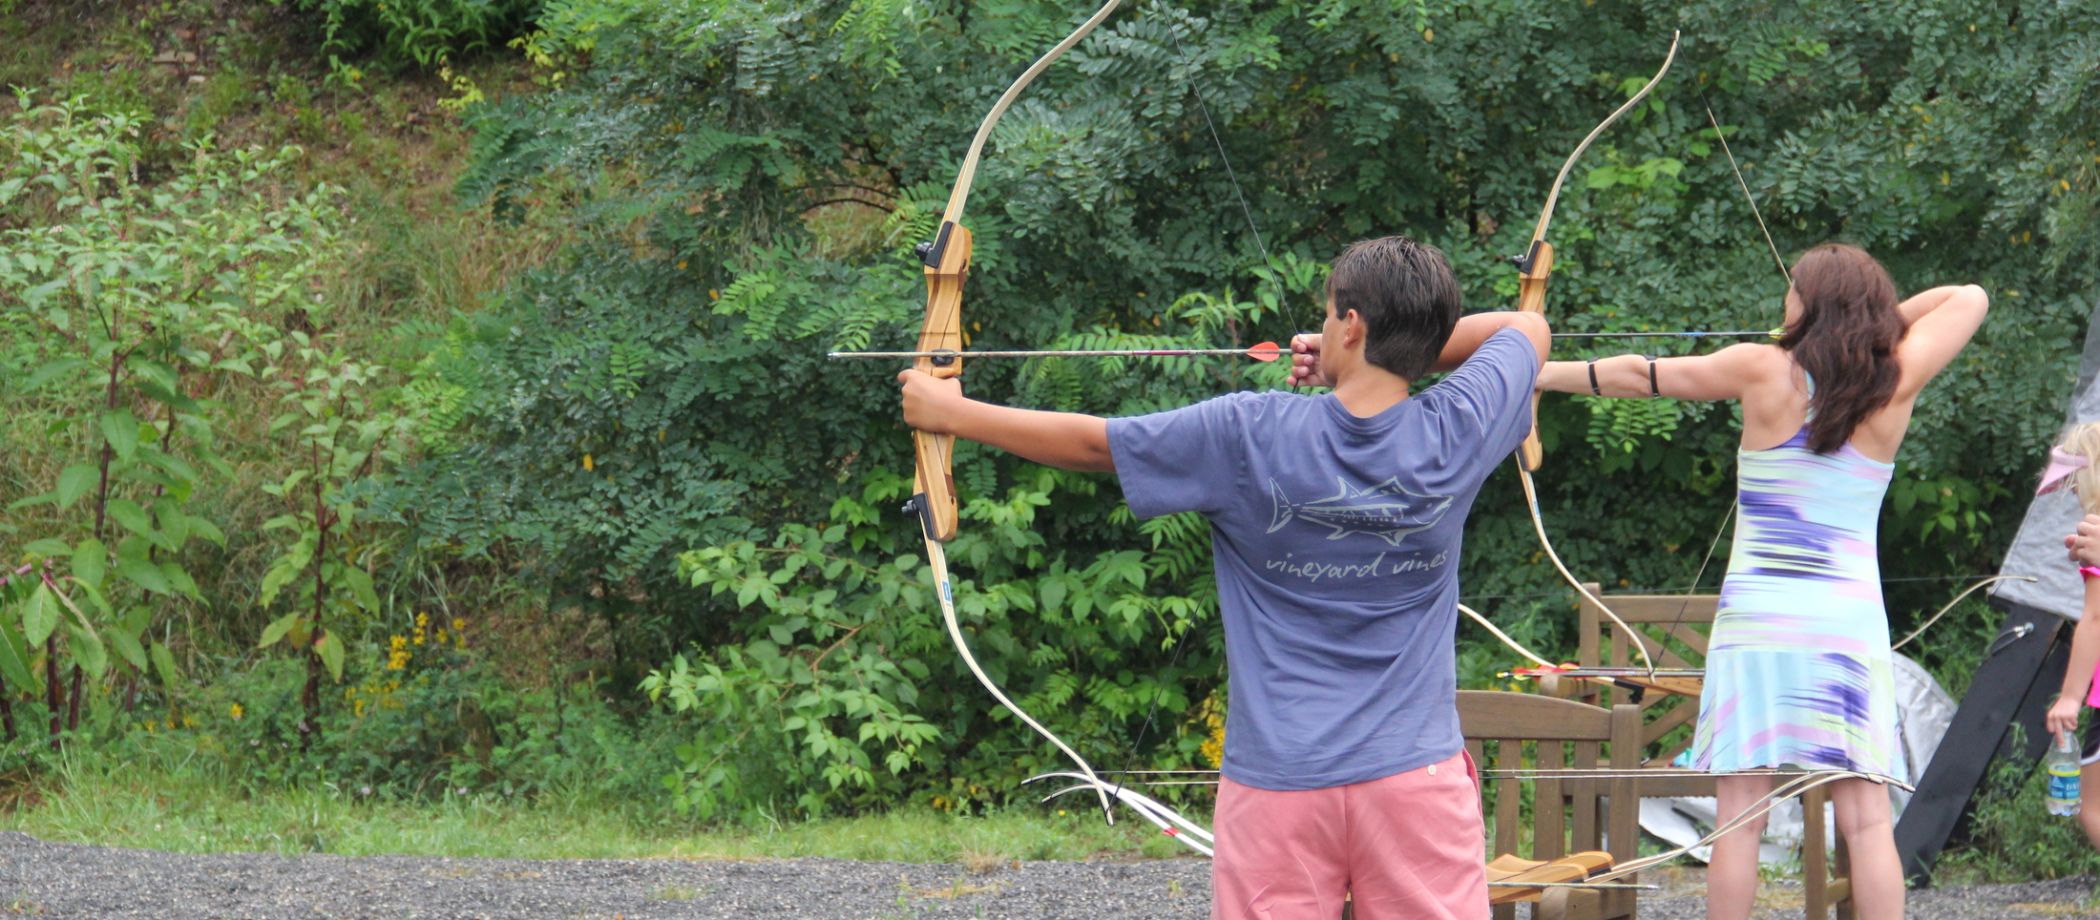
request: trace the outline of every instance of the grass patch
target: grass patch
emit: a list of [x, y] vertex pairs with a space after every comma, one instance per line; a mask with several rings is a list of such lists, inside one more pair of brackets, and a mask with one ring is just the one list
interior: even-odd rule
[[[1934, 869], [1934, 884], [2008, 883], [2086, 875], [2100, 871], [2100, 857], [2086, 839], [2077, 819], [2047, 815], [2045, 804], [2046, 777], [2037, 763], [2012, 762], [2002, 757], [1993, 763], [1973, 801], [1974, 811], [1967, 826], [1968, 838], [1960, 847], [1948, 849]], [[2087, 898], [2087, 907], [2100, 905], [2100, 899]]]
[[525, 800], [486, 795], [417, 802], [384, 801], [324, 782], [248, 796], [232, 791], [232, 783], [191, 768], [69, 753], [49, 772], [15, 784], [0, 800], [12, 804], [0, 816], [0, 829], [24, 832], [43, 840], [188, 853], [256, 852], [550, 859], [587, 858], [656, 858], [730, 860], [811, 857], [985, 866], [1020, 860], [1072, 860], [1179, 856], [1183, 849], [1133, 818], [1107, 827], [1093, 811], [1018, 809], [975, 818], [910, 807], [883, 814], [747, 827], [709, 826], [665, 816], [656, 803], [607, 802], [584, 791]]

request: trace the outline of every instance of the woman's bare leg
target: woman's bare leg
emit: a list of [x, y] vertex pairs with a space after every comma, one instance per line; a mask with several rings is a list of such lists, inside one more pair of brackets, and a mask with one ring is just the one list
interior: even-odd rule
[[[1766, 820], [1761, 816], [1750, 824], [1724, 835], [1715, 841], [1707, 873], [1708, 920], [1746, 920], [1749, 916], [1759, 880], [1758, 846]], [[1774, 787], [1771, 776], [1753, 775], [1728, 775], [1717, 778], [1717, 819], [1724, 824], [1757, 804]]]
[[1866, 780], [1847, 779], [1834, 782], [1828, 787], [1836, 810], [1838, 828], [1849, 850], [1849, 869], [1852, 898], [1861, 920], [1894, 920], [1903, 916], [1906, 893], [1900, 859], [1894, 843], [1890, 801], [1887, 786]]

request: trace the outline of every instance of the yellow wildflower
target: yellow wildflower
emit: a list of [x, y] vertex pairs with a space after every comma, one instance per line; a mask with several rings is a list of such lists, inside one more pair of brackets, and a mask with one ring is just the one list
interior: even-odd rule
[[465, 632], [466, 623], [463, 618], [455, 617], [451, 622], [451, 627], [454, 632]]
[[231, 719], [236, 721], [240, 720], [244, 717], [245, 711], [243, 706], [237, 702], [232, 704], [229, 711]]

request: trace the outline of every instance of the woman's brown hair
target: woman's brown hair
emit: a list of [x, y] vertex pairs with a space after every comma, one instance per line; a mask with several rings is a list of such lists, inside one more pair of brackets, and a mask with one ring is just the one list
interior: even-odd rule
[[1844, 445], [1860, 423], [1891, 401], [1901, 374], [1894, 352], [1907, 330], [1898, 309], [1896, 287], [1886, 270], [1864, 250], [1847, 244], [1825, 242], [1804, 253], [1792, 268], [1793, 291], [1801, 303], [1801, 311], [1778, 342], [1810, 376], [1814, 387], [1810, 400], [1809, 448], [1819, 454], [1830, 454]]

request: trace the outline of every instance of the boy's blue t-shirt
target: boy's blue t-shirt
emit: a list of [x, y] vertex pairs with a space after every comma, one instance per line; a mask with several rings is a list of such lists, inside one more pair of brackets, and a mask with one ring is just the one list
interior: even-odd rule
[[1455, 626], [1462, 525], [1485, 477], [1518, 446], [1530, 427], [1529, 402], [1539, 368], [1536, 349], [1523, 334], [1503, 329], [1443, 381], [1369, 419], [1352, 416], [1331, 394], [1236, 393], [1173, 411], [1108, 421], [1114, 465], [1130, 508], [1140, 519], [1193, 510], [1210, 520], [1230, 682], [1223, 774], [1237, 782], [1270, 790], [1316, 789], [1369, 781], [1443, 761], [1462, 747], [1455, 704]]

